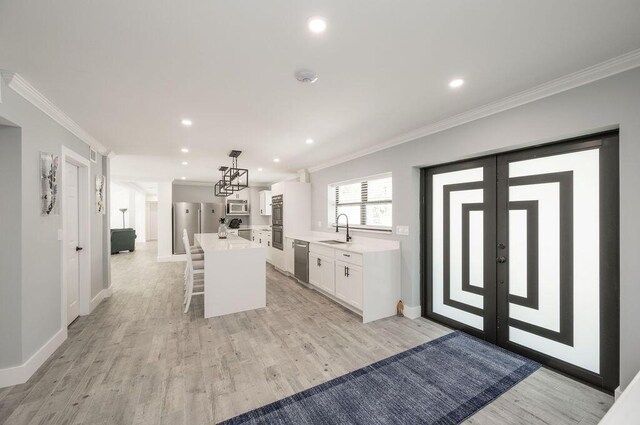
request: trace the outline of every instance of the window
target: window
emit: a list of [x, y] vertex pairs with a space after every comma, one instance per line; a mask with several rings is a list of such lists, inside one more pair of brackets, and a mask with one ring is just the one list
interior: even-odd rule
[[[350, 227], [386, 231], [390, 231], [392, 227], [392, 178], [390, 173], [357, 180], [328, 185], [328, 222], [330, 226], [335, 226], [337, 216], [344, 213], [348, 218]], [[344, 226], [347, 222], [342, 217], [339, 225]]]

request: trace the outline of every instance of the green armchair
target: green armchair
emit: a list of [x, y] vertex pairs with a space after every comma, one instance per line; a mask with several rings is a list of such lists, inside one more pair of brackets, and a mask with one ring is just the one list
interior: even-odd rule
[[134, 252], [135, 248], [135, 241], [136, 237], [135, 230], [131, 228], [125, 229], [111, 229], [111, 254], [115, 254], [121, 251], [127, 251]]

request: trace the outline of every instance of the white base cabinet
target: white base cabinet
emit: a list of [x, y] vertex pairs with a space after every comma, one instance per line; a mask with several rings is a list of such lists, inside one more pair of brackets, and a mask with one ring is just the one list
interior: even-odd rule
[[362, 310], [363, 306], [363, 279], [362, 268], [356, 265], [339, 261], [335, 261], [335, 293], [336, 297], [358, 309]]
[[309, 253], [309, 283], [331, 294], [334, 294], [336, 290], [336, 282], [335, 263], [334, 259], [314, 253]]
[[312, 242], [310, 246], [309, 263], [309, 283], [362, 315], [364, 323], [395, 315], [400, 295], [400, 249], [359, 253], [336, 249]]
[[284, 244], [285, 266], [285, 271], [293, 275], [294, 273], [295, 260], [294, 243], [294, 239], [290, 238], [285, 238]]
[[271, 231], [253, 229], [251, 235], [251, 240], [267, 248], [266, 261], [272, 264], [272, 257], [271, 252], [272, 254], [271, 246], [272, 236]]

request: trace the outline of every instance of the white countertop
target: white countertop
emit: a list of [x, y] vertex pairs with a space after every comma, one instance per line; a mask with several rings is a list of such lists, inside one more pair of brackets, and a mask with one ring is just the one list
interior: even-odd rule
[[271, 227], [268, 225], [240, 225], [239, 229], [242, 230], [250, 230], [267, 231], [271, 231]]
[[212, 251], [223, 251], [249, 249], [264, 249], [264, 247], [259, 244], [229, 233], [226, 239], [219, 239], [217, 233], [203, 233], [201, 234], [195, 234], [194, 237], [197, 244], [203, 249], [205, 253]]
[[296, 239], [344, 251], [357, 253], [376, 252], [395, 250], [400, 249], [399, 243], [398, 241], [370, 238], [365, 238], [361, 237], [349, 243], [335, 244], [323, 243], [324, 240], [344, 240], [345, 235], [341, 233], [339, 234], [287, 234], [286, 237], [289, 238]]

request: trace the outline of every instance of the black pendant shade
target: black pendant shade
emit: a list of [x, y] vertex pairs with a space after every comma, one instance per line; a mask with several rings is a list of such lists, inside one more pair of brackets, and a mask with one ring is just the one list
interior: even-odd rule
[[221, 177], [223, 178], [214, 185], [214, 195], [218, 197], [226, 197], [234, 193], [225, 183], [224, 178], [225, 171], [229, 168], [223, 166], [218, 169], [221, 171]]
[[248, 169], [243, 169], [238, 167], [238, 158], [242, 152], [237, 150], [232, 150], [228, 156], [232, 158], [232, 167], [220, 167], [220, 171], [222, 172], [222, 179], [216, 183], [214, 187], [214, 196], [225, 197], [249, 187], [248, 177], [249, 179]]

